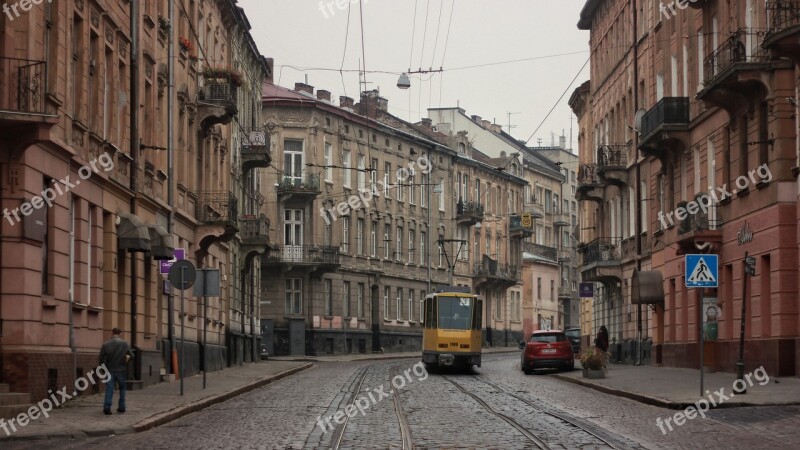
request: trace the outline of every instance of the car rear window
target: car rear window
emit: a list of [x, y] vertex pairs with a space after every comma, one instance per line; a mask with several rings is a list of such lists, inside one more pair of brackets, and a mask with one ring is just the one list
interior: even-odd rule
[[531, 336], [531, 342], [561, 342], [567, 340], [565, 333], [542, 333], [540, 334], [535, 334]]
[[581, 336], [580, 335], [580, 330], [576, 330], [568, 330], [564, 333], [569, 337], [573, 337], [573, 338]]

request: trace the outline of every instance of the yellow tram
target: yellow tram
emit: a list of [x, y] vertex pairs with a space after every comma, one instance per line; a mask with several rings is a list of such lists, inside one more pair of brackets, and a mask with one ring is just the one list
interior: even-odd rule
[[427, 367], [450, 366], [458, 366], [466, 368], [476, 365], [481, 366], [483, 300], [471, 293], [468, 287], [447, 286], [439, 289], [435, 292], [426, 296], [424, 303], [423, 351], [422, 358]]

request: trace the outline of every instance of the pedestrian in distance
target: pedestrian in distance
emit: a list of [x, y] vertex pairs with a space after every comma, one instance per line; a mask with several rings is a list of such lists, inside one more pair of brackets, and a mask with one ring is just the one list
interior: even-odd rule
[[607, 329], [603, 324], [598, 332], [595, 341], [595, 345], [596, 353], [600, 354], [603, 360], [603, 365], [606, 365], [608, 356], [607, 352], [609, 347], [609, 334]]
[[133, 357], [129, 343], [121, 338], [121, 330], [116, 327], [112, 329], [112, 335], [111, 339], [105, 342], [102, 347], [100, 352], [99, 359], [100, 364], [105, 366], [110, 374], [110, 378], [106, 385], [105, 397], [103, 411], [107, 416], [112, 414], [111, 409], [113, 401], [113, 393], [115, 385], [118, 387], [119, 391], [118, 413], [124, 413], [126, 410], [125, 398], [126, 394], [126, 370], [127, 364]]

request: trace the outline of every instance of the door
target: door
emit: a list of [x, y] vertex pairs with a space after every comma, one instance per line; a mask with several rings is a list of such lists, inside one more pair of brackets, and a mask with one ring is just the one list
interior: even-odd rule
[[291, 262], [302, 262], [303, 250], [303, 210], [299, 209], [284, 209], [284, 260]]

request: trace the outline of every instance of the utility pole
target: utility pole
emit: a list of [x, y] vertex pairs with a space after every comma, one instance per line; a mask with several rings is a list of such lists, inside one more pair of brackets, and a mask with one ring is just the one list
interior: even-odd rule
[[512, 130], [512, 129], [517, 127], [516, 125], [512, 125], [511, 118], [512, 115], [520, 114], [520, 112], [507, 112], [508, 120], [508, 133], [511, 134]]
[[[747, 291], [749, 276], [755, 275], [755, 257], [748, 257], [748, 252], [745, 252], [745, 273], [743, 278], [742, 299], [740, 326], [739, 349], [739, 357], [736, 364], [737, 374], [737, 381], [741, 379], [741, 389], [738, 390], [734, 387], [736, 394], [744, 394], [747, 392], [746, 385], [743, 378], [744, 374], [744, 347], [745, 331]], [[734, 382], [734, 386], [738, 384]]]
[[[636, 240], [636, 270], [641, 271], [642, 245], [642, 238], [641, 236], [643, 227], [642, 218], [642, 208], [641, 173], [639, 161], [638, 139], [639, 135], [637, 130], [633, 135], [633, 152], [635, 159], [635, 184], [634, 189], [636, 197], [635, 202], [635, 222], [636, 226], [635, 230]], [[639, 106], [638, 101], [639, 97], [638, 86], [638, 37], [636, 31], [638, 29], [637, 22], [638, 21], [636, 1], [631, 0], [632, 21], [634, 33], [632, 37], [633, 57], [633, 92], [634, 112], [639, 110]], [[642, 323], [642, 305], [637, 303], [637, 335], [636, 344], [635, 365], [641, 365], [643, 324]]]

